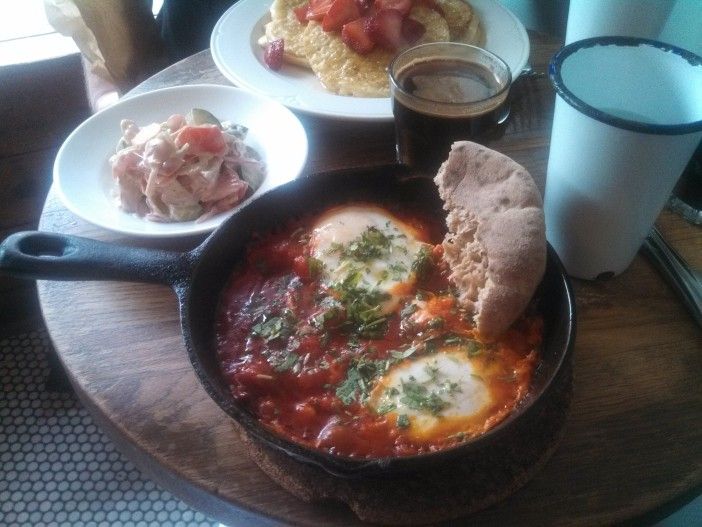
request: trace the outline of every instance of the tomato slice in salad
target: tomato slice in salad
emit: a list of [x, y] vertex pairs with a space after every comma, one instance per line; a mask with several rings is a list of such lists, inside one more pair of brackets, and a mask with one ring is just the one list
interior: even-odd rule
[[221, 156], [227, 152], [228, 146], [220, 128], [216, 125], [203, 124], [194, 126], [187, 125], [180, 129], [175, 139], [176, 146], [180, 148], [187, 143], [190, 145], [190, 154], [196, 155], [204, 153]]

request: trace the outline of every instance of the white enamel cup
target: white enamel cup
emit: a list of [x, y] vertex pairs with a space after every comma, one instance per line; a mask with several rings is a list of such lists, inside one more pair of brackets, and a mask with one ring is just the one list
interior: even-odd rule
[[685, 50], [656, 41], [630, 37], [596, 37], [571, 43], [560, 50], [553, 58], [549, 67], [549, 76], [557, 93], [546, 180], [544, 205], [548, 240], [553, 245], [569, 274], [577, 278], [594, 279], [613, 276], [625, 270], [630, 264], [667, 200], [675, 184], [702, 138], [702, 58]]

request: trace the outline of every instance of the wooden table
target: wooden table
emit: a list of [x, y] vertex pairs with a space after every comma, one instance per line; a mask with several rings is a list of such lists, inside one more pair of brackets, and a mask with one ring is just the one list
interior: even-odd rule
[[[640, 255], [623, 275], [603, 283], [576, 282], [578, 329], [574, 368], [574, 398], [563, 441], [554, 456], [529, 484], [505, 501], [470, 518], [473, 525], [587, 525], [650, 521], [699, 494], [702, 484], [702, 332], [650, 262]], [[41, 282], [38, 287], [45, 320], [59, 355], [81, 400], [129, 457], [166, 488], [210, 516], [231, 525], [290, 523], [298, 525], [351, 525], [358, 522], [346, 508], [333, 505], [309, 505], [297, 500], [273, 483], [246, 456], [226, 415], [208, 398], [190, 367], [181, 338], [175, 294], [163, 286], [109, 282]], [[374, 124], [332, 121], [301, 115], [310, 139], [309, 171], [393, 162], [393, 123]], [[513, 116], [506, 136], [493, 146], [524, 165], [543, 188], [554, 96], [544, 75], [520, 79], [514, 87]], [[47, 199], [39, 228], [128, 244], [186, 249], [200, 240], [172, 242], [131, 239], [108, 232], [80, 220], [64, 208], [53, 190]], [[133, 94], [182, 83], [228, 83], [217, 71], [208, 52], [203, 52], [167, 69], [137, 87]], [[658, 222], [663, 233], [693, 265], [702, 267], [702, 230], [665, 211]], [[532, 33], [532, 66], [542, 73], [559, 43]]]

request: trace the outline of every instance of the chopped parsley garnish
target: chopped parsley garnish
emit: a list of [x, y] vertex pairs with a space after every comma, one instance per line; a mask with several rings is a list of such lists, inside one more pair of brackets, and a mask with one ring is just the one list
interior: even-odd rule
[[451, 382], [447, 380], [439, 386], [442, 393], [446, 393], [450, 395], [454, 395], [457, 393], [462, 393], [462, 390], [458, 382]]
[[402, 351], [396, 350], [390, 350], [390, 354], [393, 359], [400, 360], [404, 359], [412, 355], [418, 350], [418, 346], [409, 346], [406, 350]]
[[437, 351], [438, 347], [438, 343], [436, 338], [431, 338], [424, 341], [424, 349], [426, 353], [434, 353]]
[[481, 353], [482, 349], [480, 345], [477, 341], [473, 340], [468, 340], [463, 343], [465, 347], [469, 356], [471, 357], [477, 355]]
[[445, 401], [435, 392], [430, 390], [424, 385], [416, 381], [411, 375], [408, 381], [401, 381], [402, 393], [400, 400], [401, 403], [412, 409], [430, 412], [433, 415], [439, 415], [443, 410], [449, 406], [449, 403]]
[[417, 304], [413, 303], [410, 302], [404, 306], [400, 312], [401, 319], [402, 318], [406, 318], [410, 316], [417, 311], [418, 307]]
[[357, 334], [351, 334], [348, 339], [347, 344], [350, 349], [356, 350], [360, 348], [361, 347], [361, 343]]
[[389, 401], [387, 401], [378, 406], [377, 411], [378, 414], [383, 415], [392, 411], [396, 409], [397, 407], [396, 403]]
[[254, 325], [251, 330], [252, 335], [260, 337], [269, 342], [278, 339], [283, 339], [288, 337], [294, 332], [295, 320], [294, 315], [288, 310], [284, 310], [280, 316], [275, 316], [265, 319], [261, 322]]
[[392, 273], [392, 278], [395, 280], [402, 280], [404, 276], [408, 271], [407, 267], [400, 263], [394, 263], [389, 265], [389, 269]]
[[483, 346], [477, 341], [473, 339], [463, 337], [456, 335], [449, 335], [445, 337], [444, 342], [447, 345], [454, 345], [459, 346], [465, 349], [469, 357], [472, 357], [480, 354], [483, 350]]
[[341, 282], [332, 286], [339, 295], [339, 300], [344, 306], [346, 310], [346, 329], [350, 332], [366, 338], [382, 338], [387, 328], [387, 317], [382, 311], [381, 303], [389, 298], [390, 294], [377, 290], [367, 290], [356, 286], [360, 276], [356, 273], [351, 273]]
[[370, 360], [361, 357], [357, 359], [352, 360], [347, 371], [346, 379], [337, 387], [336, 392], [337, 397], [346, 405], [352, 404], [354, 402], [365, 402], [369, 394], [373, 380], [387, 371], [389, 365], [387, 360]]
[[271, 355], [268, 359], [269, 362], [273, 367], [276, 372], [282, 372], [291, 370], [300, 362], [300, 358], [298, 354], [294, 352], [287, 352], [283, 354], [275, 354]]
[[417, 277], [420, 280], [426, 277], [432, 269], [433, 265], [432, 253], [429, 247], [423, 245], [418, 252], [411, 269]]
[[339, 317], [343, 311], [343, 305], [336, 299], [330, 296], [326, 296], [319, 302], [320, 310], [310, 320], [311, 324], [316, 328], [320, 329], [325, 327], [330, 320], [333, 320]]
[[428, 327], [432, 329], [438, 329], [443, 327], [445, 322], [443, 317], [438, 316], [433, 318], [428, 322]]
[[463, 431], [447, 436], [447, 439], [452, 439], [458, 442], [462, 442], [466, 439], [466, 435]]
[[316, 258], [312, 257], [307, 257], [307, 264], [309, 276], [314, 279], [322, 274], [326, 265], [320, 260]]
[[399, 414], [396, 421], [396, 426], [399, 428], [405, 428], [409, 427], [410, 423], [409, 418], [406, 414]]
[[370, 225], [360, 236], [350, 242], [346, 245], [336, 243], [332, 245], [331, 252], [338, 252], [342, 258], [346, 258], [360, 262], [367, 262], [374, 259], [380, 258], [390, 252], [393, 235], [387, 235], [377, 228]]
[[428, 382], [435, 383], [438, 379], [439, 373], [439, 369], [436, 363], [432, 364], [427, 363], [424, 367], [424, 372], [429, 376]]

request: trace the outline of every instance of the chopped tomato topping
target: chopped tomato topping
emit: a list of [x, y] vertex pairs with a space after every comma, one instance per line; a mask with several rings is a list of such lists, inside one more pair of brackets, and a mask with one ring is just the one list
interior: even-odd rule
[[284, 59], [284, 40], [281, 37], [268, 43], [264, 49], [264, 62], [271, 70], [277, 70], [282, 67]]
[[298, 21], [303, 24], [307, 22], [308, 18], [307, 17], [309, 9], [309, 3], [305, 3], [293, 9], [293, 11]]
[[408, 15], [411, 10], [413, 6], [413, 0], [375, 0], [375, 5], [378, 10], [387, 9], [394, 9], [400, 12], [404, 16]]
[[382, 9], [372, 16], [368, 23], [368, 30], [370, 37], [378, 46], [391, 51], [396, 51], [404, 44], [405, 40], [402, 34], [402, 30], [403, 16], [401, 12], [394, 9]]
[[359, 18], [361, 14], [355, 0], [334, 0], [322, 21], [322, 29], [327, 32], [340, 30], [344, 24]]
[[315, 20], [319, 21], [322, 20], [329, 10], [334, 0], [310, 0], [306, 15], [307, 20]]
[[355, 0], [357, 4], [362, 15], [364, 15], [370, 10], [374, 3], [373, 0]]
[[347, 23], [342, 27], [341, 36], [343, 42], [354, 51], [362, 55], [366, 54], [373, 50], [375, 46], [375, 42], [371, 38], [366, 29], [368, 18], [360, 18]]

